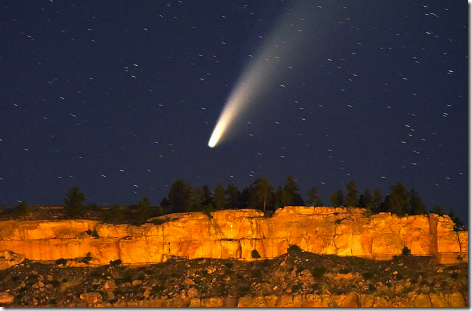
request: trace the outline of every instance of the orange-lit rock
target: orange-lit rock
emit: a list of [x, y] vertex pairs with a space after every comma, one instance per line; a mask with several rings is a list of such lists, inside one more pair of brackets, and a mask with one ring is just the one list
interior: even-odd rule
[[[23, 255], [28, 259], [41, 261], [84, 257], [89, 251], [94, 259], [91, 263], [107, 264], [112, 260], [120, 259], [125, 264], [161, 263], [174, 255], [191, 259], [198, 258], [215, 258], [253, 260], [251, 251], [256, 250], [262, 258], [274, 258], [285, 253], [290, 245], [297, 245], [304, 250], [320, 254], [333, 254], [341, 256], [356, 256], [375, 259], [389, 259], [393, 256], [401, 254], [404, 247], [408, 247], [413, 255], [424, 256], [436, 256], [444, 263], [455, 262], [460, 259], [468, 261], [468, 232], [455, 232], [450, 218], [436, 215], [399, 217], [386, 213], [369, 216], [361, 208], [299, 207], [285, 207], [276, 211], [272, 217], [265, 217], [262, 212], [254, 210], [229, 210], [213, 212], [211, 218], [202, 213], [184, 213], [167, 215], [158, 218], [165, 220], [164, 224], [156, 225], [149, 223], [139, 226], [105, 224], [89, 220], [49, 221], [0, 221], [0, 251], [9, 251]], [[86, 234], [88, 230], [97, 232], [98, 238]]]

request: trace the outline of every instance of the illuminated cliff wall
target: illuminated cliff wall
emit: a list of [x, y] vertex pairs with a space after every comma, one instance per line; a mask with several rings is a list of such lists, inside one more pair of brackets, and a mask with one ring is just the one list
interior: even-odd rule
[[[401, 254], [404, 246], [408, 247], [415, 256], [435, 256], [443, 263], [453, 263], [459, 260], [468, 261], [468, 231], [458, 232], [453, 231], [453, 223], [449, 217], [436, 215], [399, 217], [386, 213], [367, 216], [364, 209], [329, 208], [325, 207], [286, 207], [277, 210], [272, 217], [264, 217], [262, 212], [254, 210], [228, 210], [213, 212], [211, 218], [202, 213], [188, 213], [172, 214], [160, 217], [168, 221], [160, 225], [146, 224], [141, 226], [104, 224], [96, 221], [86, 220], [42, 221], [0, 221], [0, 251], [6, 250], [25, 255], [27, 259], [43, 261], [84, 257], [89, 251], [94, 259], [90, 263], [97, 264], [108, 264], [110, 260], [121, 259], [124, 264], [160, 263], [172, 256], [177, 256], [189, 258], [211, 258], [253, 260], [251, 253], [254, 249], [264, 258], [274, 258], [286, 252], [289, 245], [295, 244], [306, 251], [321, 254], [332, 254], [342, 256], [354, 256], [383, 260]], [[94, 237], [86, 233], [87, 230], [96, 231], [99, 237]]]

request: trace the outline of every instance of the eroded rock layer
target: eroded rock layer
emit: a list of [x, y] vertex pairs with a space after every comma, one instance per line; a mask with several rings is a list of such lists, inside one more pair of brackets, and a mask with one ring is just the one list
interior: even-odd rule
[[277, 210], [272, 217], [264, 217], [262, 212], [254, 210], [228, 210], [213, 212], [210, 217], [202, 213], [180, 213], [158, 217], [165, 222], [161, 224], [148, 223], [140, 226], [106, 224], [90, 220], [44, 221], [0, 221], [0, 251], [8, 251], [23, 255], [29, 260], [46, 261], [83, 257], [90, 252], [93, 258], [92, 264], [107, 264], [112, 260], [120, 259], [124, 264], [142, 264], [163, 262], [173, 256], [189, 258], [208, 258], [253, 260], [253, 250], [257, 251], [261, 257], [271, 259], [286, 253], [289, 245], [297, 245], [305, 251], [320, 254], [332, 254], [340, 256], [353, 256], [383, 260], [401, 254], [404, 247], [408, 247], [414, 256], [436, 256], [441, 263], [453, 263], [459, 260], [468, 261], [468, 231], [457, 232], [453, 230], [454, 224], [448, 216], [441, 217], [435, 214], [400, 217], [386, 213], [367, 216], [364, 209], [355, 209], [320, 207], [286, 207]]

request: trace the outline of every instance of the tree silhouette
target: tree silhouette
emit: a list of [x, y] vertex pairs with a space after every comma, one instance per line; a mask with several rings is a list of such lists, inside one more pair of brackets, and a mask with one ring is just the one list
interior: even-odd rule
[[409, 194], [406, 187], [402, 183], [398, 183], [392, 186], [391, 189], [390, 200], [388, 204], [388, 211], [399, 216], [404, 216], [408, 209], [409, 203]]
[[241, 205], [240, 207], [243, 208], [248, 208], [249, 206], [250, 201], [251, 197], [251, 191], [249, 187], [245, 187], [241, 193], [239, 201]]
[[239, 198], [240, 194], [237, 188], [233, 183], [228, 184], [226, 191], [225, 192], [225, 193], [227, 197], [228, 207], [230, 208], [234, 208], [238, 207], [239, 202]]
[[283, 207], [288, 206], [292, 203], [292, 199], [290, 196], [290, 195], [287, 190], [286, 190], [280, 186], [279, 186], [275, 194], [275, 208], [279, 208]]
[[382, 203], [382, 196], [381, 191], [377, 188], [376, 190], [375, 188], [374, 194], [372, 198], [371, 207], [372, 213], [379, 213]]
[[323, 206], [323, 203], [319, 195], [316, 187], [311, 187], [313, 188], [310, 188], [307, 194], [309, 198], [310, 199], [306, 202], [310, 205], [313, 205], [318, 207]]
[[206, 205], [211, 204], [212, 200], [211, 192], [210, 188], [206, 185], [204, 185], [203, 188], [204, 195], [204, 199], [202, 203], [202, 205]]
[[124, 215], [120, 210], [120, 206], [117, 204], [116, 204], [110, 208], [105, 215], [105, 222], [110, 223], [116, 224], [121, 223], [124, 219]]
[[338, 194], [339, 193], [335, 192], [331, 194], [330, 198], [330, 202], [332, 206], [336, 207], [340, 206], [337, 204], [339, 203]]
[[426, 208], [421, 199], [418, 193], [415, 189], [411, 189], [409, 197], [409, 214], [412, 215], [422, 215], [426, 214]]
[[205, 200], [205, 191], [203, 187], [197, 187], [192, 191], [191, 191], [188, 202], [184, 207], [184, 211], [189, 212], [199, 211], [202, 210], [203, 204]]
[[267, 178], [257, 178], [254, 182], [251, 188], [250, 195], [250, 207], [259, 208], [262, 204], [264, 214], [266, 210], [267, 204], [271, 199], [273, 195], [273, 187], [269, 183]]
[[353, 181], [351, 181], [346, 185], [347, 189], [347, 193], [345, 198], [344, 205], [347, 207], [353, 207], [357, 206], [358, 201], [358, 197], [355, 182]]
[[[359, 207], [369, 208], [372, 209], [372, 196], [368, 188], [365, 188], [364, 193], [360, 195], [359, 200]], [[381, 201], [381, 196], [380, 199]]]
[[297, 183], [292, 175], [291, 175], [287, 177], [287, 182], [284, 188], [284, 189], [289, 195], [291, 199], [291, 201], [288, 205], [298, 206], [305, 205], [305, 203], [303, 199], [299, 193], [299, 188]]
[[438, 205], [434, 206], [431, 212], [436, 214], [440, 216], [443, 216], [444, 215], [444, 211], [442, 206], [441, 205]]
[[12, 213], [15, 217], [23, 217], [27, 215], [28, 213], [28, 208], [25, 202], [24, 201], [20, 201], [18, 205], [13, 208]]
[[338, 189], [337, 191], [337, 195], [338, 201], [337, 206], [343, 206], [344, 204], [344, 195], [342, 189]]
[[224, 187], [220, 184], [218, 184], [214, 191], [213, 206], [217, 209], [225, 209], [227, 206], [227, 202], [225, 196], [225, 191]]
[[179, 212], [183, 211], [188, 204], [190, 197], [191, 191], [191, 187], [189, 183], [184, 183], [182, 179], [177, 179], [171, 186], [168, 195], [168, 200], [173, 209], [174, 212]]
[[160, 204], [160, 206], [165, 207], [166, 207], [170, 206], [170, 202], [169, 201], [165, 196], [161, 201]]
[[150, 208], [150, 202], [148, 198], [147, 197], [143, 197], [138, 203], [137, 208], [139, 221], [143, 223], [149, 218], [151, 213]]
[[85, 197], [83, 193], [81, 193], [78, 187], [71, 187], [66, 195], [66, 197], [64, 201], [64, 208], [66, 212], [67, 216], [72, 217], [70, 218], [82, 217], [84, 216], [85, 210], [84, 205]]

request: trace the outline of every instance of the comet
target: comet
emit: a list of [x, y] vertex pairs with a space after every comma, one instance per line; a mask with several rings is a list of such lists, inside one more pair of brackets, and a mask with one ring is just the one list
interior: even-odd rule
[[246, 66], [227, 100], [214, 128], [208, 143], [209, 148], [213, 148], [219, 144], [226, 138], [236, 122], [253, 107], [256, 98], [261, 99], [274, 87], [281, 87], [286, 88], [286, 83], [277, 83], [281, 78], [285, 78], [291, 75], [290, 71], [297, 65], [299, 65], [302, 59], [301, 55], [312, 47], [312, 34], [315, 29], [313, 22], [319, 20], [318, 16], [323, 13], [318, 13], [320, 7], [314, 6], [312, 1], [299, 1], [294, 4], [286, 7], [274, 25], [273, 30], [263, 42], [255, 55], [248, 55], [251, 60]]

